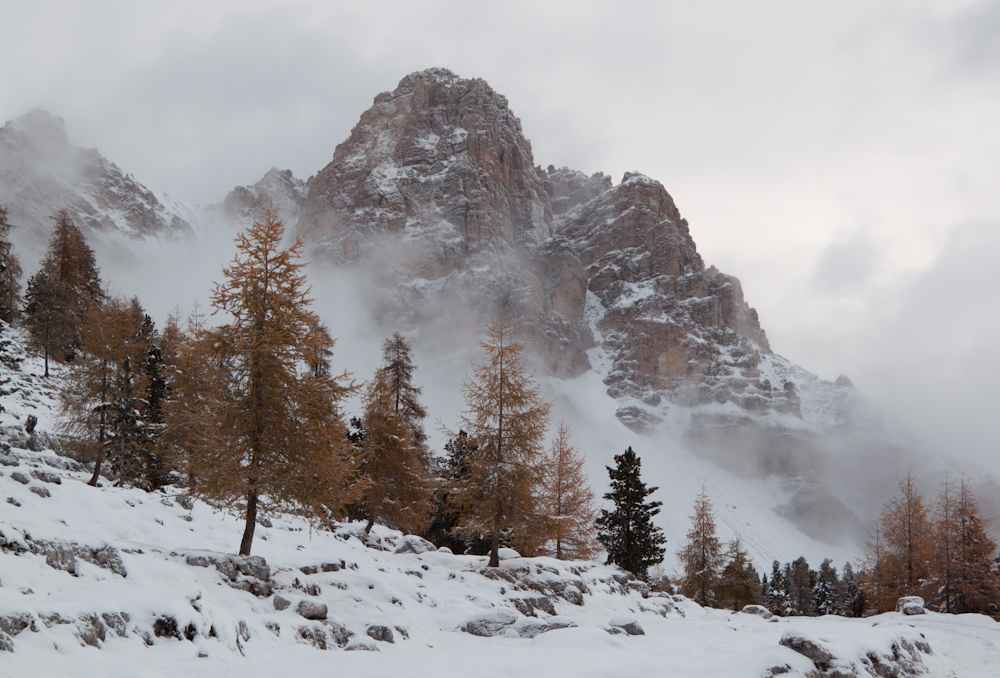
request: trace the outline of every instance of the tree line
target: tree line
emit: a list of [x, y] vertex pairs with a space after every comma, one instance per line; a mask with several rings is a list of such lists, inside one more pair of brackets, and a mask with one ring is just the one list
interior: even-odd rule
[[[921, 595], [937, 611], [997, 613], [1000, 594], [996, 549], [969, 483], [946, 479], [932, 506], [907, 477], [879, 516], [861, 561], [836, 569], [828, 559], [813, 571], [803, 557], [759, 575], [739, 537], [724, 544], [717, 538], [713, 507], [704, 490], [695, 501], [691, 528], [677, 555], [681, 570], [671, 581], [657, 567], [664, 559], [666, 539], [653, 522], [661, 507], [640, 477], [641, 460], [629, 447], [609, 471], [611, 509], [597, 511], [580, 452], [563, 421], [546, 445], [551, 409], [526, 365], [509, 305], [500, 302], [482, 343], [483, 357], [462, 385], [465, 404], [458, 430], [448, 432], [443, 455], [432, 454], [423, 422], [427, 416], [409, 342], [397, 332], [383, 342], [381, 363], [366, 383], [356, 383], [348, 372], [334, 375], [330, 366], [335, 341], [312, 307], [300, 240], [284, 248], [284, 224], [270, 208], [236, 239], [237, 253], [211, 294], [211, 310], [226, 321], [212, 326], [198, 307], [184, 319], [174, 312], [159, 329], [137, 299], [111, 293], [102, 283], [93, 252], [67, 212], [58, 213], [46, 253], [20, 299], [20, 265], [10, 246], [7, 213], [0, 205], [0, 321], [23, 324], [49, 375], [49, 360], [68, 365], [61, 400], [66, 444], [95, 465], [90, 484], [104, 477], [152, 491], [174, 483], [245, 518], [239, 553], [250, 554], [257, 520], [269, 511], [294, 511], [321, 523], [346, 518], [364, 521], [366, 535], [376, 523], [425, 537], [458, 553], [489, 554], [489, 566], [498, 566], [500, 547], [563, 559], [590, 559], [603, 550], [610, 562], [666, 590], [677, 590], [703, 605], [735, 608], [760, 603], [781, 616], [832, 614], [858, 616], [891, 610], [902, 595]], [[361, 412], [348, 420], [343, 405], [351, 395], [360, 394]]]
[[885, 504], [870, 533], [864, 555], [857, 563], [846, 562], [839, 571], [828, 558], [814, 571], [803, 556], [790, 563], [773, 562], [770, 574], [757, 572], [738, 536], [725, 544], [717, 537], [713, 506], [704, 491], [695, 499], [692, 526], [677, 557], [683, 570], [674, 583], [658, 572], [651, 578], [666, 590], [675, 590], [706, 606], [740, 609], [747, 604], [762, 605], [778, 616], [819, 616], [831, 614], [856, 618], [895, 610], [897, 601], [904, 596], [922, 596], [928, 609], [941, 612], [1000, 615], [1000, 557], [997, 543], [989, 534], [975, 494], [964, 477], [957, 481], [945, 478], [933, 504], [929, 504], [910, 474], [900, 480], [897, 494]]

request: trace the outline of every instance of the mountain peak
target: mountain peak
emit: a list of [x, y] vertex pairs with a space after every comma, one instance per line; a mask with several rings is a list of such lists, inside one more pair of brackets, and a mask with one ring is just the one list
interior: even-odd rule
[[40, 146], [51, 147], [68, 146], [68, 139], [63, 118], [56, 116], [41, 108], [36, 108], [11, 121], [7, 121], [7, 126], [17, 129], [29, 136]]

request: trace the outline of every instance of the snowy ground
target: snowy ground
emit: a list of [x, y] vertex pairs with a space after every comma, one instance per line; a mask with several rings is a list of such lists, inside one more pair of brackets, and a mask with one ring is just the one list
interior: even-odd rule
[[[56, 454], [13, 448], [0, 467], [0, 529], [7, 546], [0, 555], [0, 621], [21, 617], [27, 626], [10, 637], [14, 652], [0, 652], [0, 676], [57, 675], [92, 676], [271, 676], [292, 672], [374, 676], [513, 675], [757, 677], [787, 666], [786, 676], [806, 676], [817, 667], [810, 659], [778, 643], [786, 633], [811, 638], [833, 654], [833, 665], [865, 677], [865, 656], [910, 658], [906, 647], [926, 641], [932, 652], [913, 651], [915, 675], [976, 677], [1000, 675], [1000, 633], [995, 622], [982, 616], [888, 614], [860, 621], [834, 617], [765, 620], [749, 614], [704, 609], [681, 597], [644, 597], [640, 586], [628, 586], [618, 570], [593, 563], [564, 563], [544, 558], [510, 558], [501, 564], [510, 579], [483, 576], [485, 559], [437, 552], [393, 554], [403, 535], [379, 528], [372, 547], [359, 541], [360, 524], [339, 525], [335, 531], [313, 530], [298, 516], [279, 516], [259, 527], [253, 553], [265, 557], [274, 593], [260, 596], [232, 587], [232, 579], [214, 567], [188, 564], [191, 556], [231, 553], [241, 534], [240, 521], [199, 501], [186, 510], [175, 492], [147, 494], [139, 490], [86, 486], [86, 472], [56, 468], [68, 464]], [[75, 574], [54, 567], [53, 547], [112, 547], [118, 552], [126, 576], [76, 557]], [[469, 619], [507, 608], [517, 619], [503, 636], [479, 637], [459, 630]], [[540, 597], [539, 591], [519, 587], [532, 583], [548, 590], [553, 609], [526, 618], [511, 599]], [[91, 615], [127, 613], [119, 633], [105, 623], [104, 640], [87, 638]], [[301, 600], [326, 604], [328, 624], [304, 619], [295, 609]], [[179, 629], [191, 628], [191, 640], [155, 635], [156, 620], [173, 617]], [[646, 635], [609, 634], [609, 624], [617, 618], [635, 618]], [[517, 631], [537, 625], [571, 621], [578, 625], [520, 638]], [[319, 627], [329, 649], [318, 650], [300, 631]], [[372, 639], [366, 631], [374, 625], [393, 629], [393, 642]], [[333, 641], [337, 629], [344, 630], [344, 645], [377, 650], [346, 652]], [[275, 595], [292, 603], [286, 610], [275, 610]], [[23, 473], [28, 483], [17, 482], [12, 474]], [[556, 594], [561, 585], [573, 594]], [[32, 488], [49, 490], [46, 498]]]

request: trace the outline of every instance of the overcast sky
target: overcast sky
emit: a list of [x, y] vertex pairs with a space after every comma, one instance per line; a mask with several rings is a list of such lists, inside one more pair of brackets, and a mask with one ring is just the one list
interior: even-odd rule
[[1000, 472], [1000, 301], [1000, 1], [683, 2], [261, 2], [0, 2], [0, 118], [7, 120], [38, 106], [64, 117], [72, 143], [94, 147], [148, 186], [186, 202], [216, 203], [236, 184], [252, 183], [276, 164], [306, 178], [322, 167], [374, 97], [414, 70], [444, 65], [464, 77], [482, 77], [508, 98], [533, 146], [536, 163], [610, 173], [617, 183], [625, 171], [638, 170], [662, 181], [685, 215], [706, 262], [738, 276], [776, 351], [828, 379], [846, 372], [864, 392], [911, 429], [914, 436], [956, 455], [975, 455]]

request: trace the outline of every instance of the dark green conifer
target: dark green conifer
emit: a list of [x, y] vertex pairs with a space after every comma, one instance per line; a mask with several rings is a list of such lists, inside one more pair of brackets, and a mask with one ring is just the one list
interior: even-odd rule
[[645, 579], [649, 568], [663, 561], [666, 541], [661, 529], [653, 524], [652, 518], [659, 513], [660, 501], [647, 502], [646, 498], [660, 488], [654, 487], [648, 488], [640, 479], [641, 461], [630, 446], [622, 455], [615, 455], [616, 468], [607, 467], [611, 481], [611, 491], [603, 496], [615, 503], [614, 511], [602, 510], [597, 520], [598, 538], [608, 553], [607, 563], [616, 564], [641, 579]]

